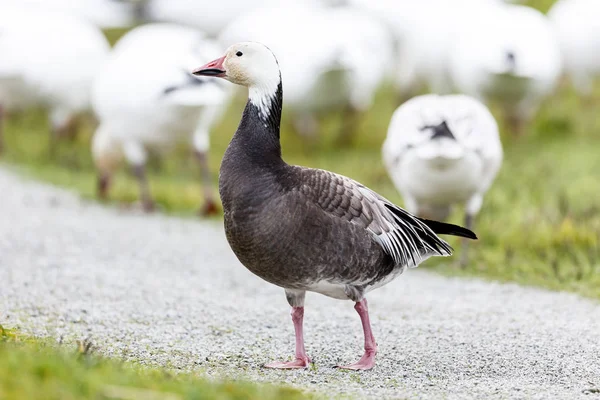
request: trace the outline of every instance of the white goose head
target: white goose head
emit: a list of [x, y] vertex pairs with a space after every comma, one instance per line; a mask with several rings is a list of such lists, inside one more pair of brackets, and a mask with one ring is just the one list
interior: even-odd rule
[[233, 83], [244, 86], [249, 87], [249, 99], [258, 109], [265, 118], [269, 118], [271, 104], [281, 89], [281, 76], [277, 59], [268, 47], [258, 42], [243, 42], [232, 45], [228, 48], [225, 55], [191, 72], [197, 76], [210, 76], [223, 78]]

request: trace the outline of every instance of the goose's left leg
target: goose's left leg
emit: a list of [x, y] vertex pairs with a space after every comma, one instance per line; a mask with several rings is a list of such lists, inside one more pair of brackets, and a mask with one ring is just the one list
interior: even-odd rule
[[131, 166], [133, 174], [137, 179], [139, 186], [141, 203], [144, 211], [149, 212], [154, 211], [154, 202], [153, 202], [147, 177], [145, 168], [148, 156], [145, 148], [141, 143], [131, 140], [123, 143], [123, 150], [127, 160]]
[[286, 296], [288, 301], [292, 307], [291, 314], [295, 330], [295, 360], [288, 362], [273, 362], [265, 365], [266, 368], [285, 369], [297, 369], [306, 368], [311, 362], [305, 351], [303, 335], [303, 322], [305, 291], [290, 291], [286, 290]]
[[[468, 264], [469, 260], [468, 252], [469, 250], [469, 241], [463, 238], [461, 241], [462, 242], [461, 251], [462, 253], [460, 259], [460, 267], [465, 269]], [[467, 212], [465, 215], [465, 227], [470, 230], [474, 229], [473, 228], [474, 215]]]
[[[473, 230], [475, 216], [481, 208], [483, 200], [483, 196], [478, 193], [473, 196], [467, 203], [465, 209], [465, 227], [470, 230]], [[463, 269], [467, 266], [468, 262], [469, 240], [462, 238], [460, 265]]]
[[211, 173], [208, 162], [208, 153], [210, 145], [210, 141], [209, 130], [212, 125], [217, 114], [217, 109], [213, 107], [203, 109], [204, 110], [199, 119], [199, 123], [193, 135], [193, 141], [194, 153], [200, 167], [202, 178], [202, 186], [204, 197], [204, 203], [198, 213], [202, 216], [216, 215], [219, 211], [219, 207], [217, 201], [217, 197], [214, 192]]
[[530, 96], [522, 100], [515, 105], [508, 108], [506, 112], [506, 125], [512, 134], [517, 137], [523, 135], [529, 127], [530, 123], [538, 109], [539, 100]]
[[54, 156], [57, 151], [58, 142], [64, 138], [69, 138], [72, 142], [76, 137], [79, 124], [79, 119], [72, 111], [67, 108], [59, 106], [51, 110], [50, 114], [51, 130], [51, 134], [49, 148], [50, 155]]
[[208, 163], [208, 156], [207, 152], [195, 151], [195, 156], [200, 166], [202, 177], [202, 184], [205, 201], [199, 212], [200, 216], [216, 215], [219, 211], [219, 206], [217, 205], [216, 196], [213, 189], [211, 173]]
[[377, 352], [377, 345], [371, 328], [368, 311], [368, 306], [366, 298], [364, 298], [356, 303], [354, 308], [360, 316], [364, 334], [364, 348], [365, 352], [359, 361], [353, 364], [344, 366], [338, 366], [342, 369], [357, 370], [367, 370], [372, 369], [375, 365], [375, 359]]
[[357, 130], [357, 126], [359, 123], [363, 112], [357, 108], [350, 105], [345, 107], [343, 114], [343, 118], [340, 130], [336, 139], [335, 145], [342, 147], [347, 147], [351, 145], [354, 139]]

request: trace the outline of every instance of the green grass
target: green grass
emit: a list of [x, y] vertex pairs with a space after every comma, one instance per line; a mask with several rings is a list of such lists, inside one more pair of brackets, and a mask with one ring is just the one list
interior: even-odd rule
[[238, 381], [214, 382], [193, 374], [173, 374], [165, 370], [146, 368], [127, 363], [120, 363], [93, 355], [87, 347], [88, 343], [80, 343], [78, 347], [59, 346], [48, 341], [30, 338], [6, 331], [0, 326], [0, 399], [6, 400], [39, 399], [49, 400], [92, 399], [146, 400], [211, 399], [227, 400], [274, 399], [304, 399], [309, 397], [295, 389], [268, 385], [259, 385]]

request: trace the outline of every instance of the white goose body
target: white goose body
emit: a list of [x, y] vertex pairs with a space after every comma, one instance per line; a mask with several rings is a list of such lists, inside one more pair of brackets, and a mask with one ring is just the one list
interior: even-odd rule
[[400, 106], [393, 115], [383, 147], [383, 157], [387, 170], [395, 185], [403, 197], [408, 211], [415, 214], [443, 220], [448, 214], [452, 205], [457, 204], [466, 206], [466, 214], [473, 217], [477, 214], [482, 204], [484, 195], [491, 185], [501, 165], [503, 153], [496, 122], [485, 106], [474, 99], [464, 95], [424, 95], [412, 99]]
[[221, 107], [229, 98], [229, 89], [225, 83], [203, 78], [198, 79], [189, 74], [191, 66], [208, 57], [213, 56], [216, 51], [215, 45], [196, 29], [169, 24], [148, 24], [132, 30], [117, 43], [108, 61], [94, 82], [93, 95], [93, 105], [100, 122], [93, 141], [92, 149], [100, 174], [111, 176], [123, 155], [131, 166], [140, 167], [146, 163], [148, 149], [167, 150], [180, 141], [191, 141], [196, 152], [206, 154], [209, 147], [209, 131], [220, 114]]
[[593, 0], [558, 0], [548, 13], [549, 17], [561, 47], [566, 72], [578, 91], [583, 94], [588, 95], [592, 93], [594, 79], [600, 76], [600, 2]]
[[359, 111], [366, 111], [371, 107], [376, 91], [386, 79], [394, 77], [394, 39], [392, 33], [376, 18], [355, 7], [335, 7], [327, 10], [325, 14], [326, 21], [325, 25], [331, 33], [329, 35], [335, 46], [346, 54], [342, 60], [350, 74], [346, 83], [349, 89], [349, 98], [345, 99], [344, 103], [349, 102], [352, 107]]
[[394, 82], [398, 90], [405, 95], [418, 91], [423, 85], [428, 86], [431, 91], [438, 93], [448, 93], [452, 91], [452, 85], [448, 77], [447, 62], [450, 50], [459, 32], [474, 24], [478, 23], [482, 16], [494, 11], [498, 4], [496, 0], [456, 0], [451, 2], [444, 0], [424, 0], [416, 2], [411, 0], [382, 0], [378, 1], [360, 0], [352, 0], [351, 3], [364, 12], [376, 16], [393, 32], [396, 42]]
[[[205, 85], [195, 84], [198, 79], [188, 75], [189, 66], [201, 59], [212, 56], [215, 51], [214, 45], [199, 32], [193, 29], [167, 24], [153, 24], [134, 29], [118, 42], [105, 66], [96, 79], [93, 92], [94, 109], [104, 129], [110, 131], [112, 136], [124, 143], [133, 141], [144, 146], [163, 146], [191, 136], [198, 125], [202, 111], [223, 104], [227, 97], [227, 89], [221, 84], [210, 81]], [[129, 159], [132, 164], [141, 160]]]
[[0, 7], [0, 105], [9, 110], [41, 106], [48, 108], [53, 128], [59, 128], [68, 123], [70, 119], [78, 114], [90, 109], [90, 93], [93, 79], [109, 54], [109, 45], [102, 32], [90, 23], [72, 16], [55, 12], [44, 12], [13, 7]]

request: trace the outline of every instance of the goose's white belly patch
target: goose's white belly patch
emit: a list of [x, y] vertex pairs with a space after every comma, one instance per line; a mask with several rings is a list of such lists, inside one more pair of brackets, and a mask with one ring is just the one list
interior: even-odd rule
[[345, 300], [349, 299], [345, 292], [345, 284], [339, 283], [333, 283], [323, 280], [317, 282], [307, 286], [306, 290], [322, 294], [336, 299]]
[[[346, 293], [346, 284], [329, 282], [325, 280], [321, 280], [306, 287], [306, 290], [314, 292], [337, 299], [344, 300], [350, 299]], [[403, 267], [398, 267], [388, 275], [370, 285], [365, 285], [363, 294], [383, 286], [396, 278], [403, 273], [407, 266]], [[426, 255], [422, 257], [424, 260], [430, 257]], [[410, 268], [415, 267], [411, 262]], [[357, 282], [357, 286], [363, 286]]]
[[[372, 285], [367, 285], [365, 288], [364, 292], [366, 295], [366, 293], [383, 286], [392, 281], [396, 278], [403, 273], [406, 268], [407, 267], [397, 267], [393, 272], [389, 274], [384, 278], [376, 282]], [[408, 268], [412, 268], [417, 267], [411, 264]], [[423, 256], [425, 257], [421, 257], [424, 259], [428, 258], [427, 256]]]

